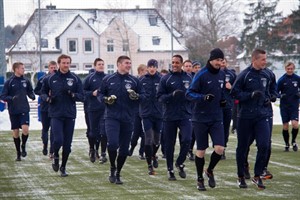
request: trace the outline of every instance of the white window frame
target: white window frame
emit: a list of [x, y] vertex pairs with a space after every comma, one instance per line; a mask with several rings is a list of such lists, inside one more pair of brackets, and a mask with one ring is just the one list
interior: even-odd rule
[[111, 74], [115, 72], [114, 65], [115, 64], [108, 64], [107, 67], [107, 74]]
[[[69, 54], [77, 54], [78, 52], [78, 40], [75, 38], [71, 38], [67, 39], [67, 49]], [[70, 43], [71, 41], [75, 41], [75, 51], [70, 51]]]
[[[89, 70], [93, 68], [93, 64], [91, 63], [87, 63], [83, 64], [84, 66], [84, 70]], [[91, 67], [86, 67], [89, 66]]]
[[112, 39], [108, 39], [107, 42], [107, 52], [114, 52], [114, 40]]
[[[74, 71], [78, 70], [78, 64], [74, 63], [71, 63], [70, 66], [70, 71]], [[74, 68], [74, 66], [75, 66], [75, 67]]]
[[[83, 41], [83, 52], [88, 54], [93, 53], [94, 49], [93, 40], [92, 38], [84, 38]], [[91, 42], [91, 51], [86, 51], [86, 43], [84, 42], [89, 41]]]

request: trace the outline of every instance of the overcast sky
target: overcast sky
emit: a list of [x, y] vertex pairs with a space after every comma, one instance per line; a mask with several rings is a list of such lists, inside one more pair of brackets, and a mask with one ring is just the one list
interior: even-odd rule
[[[41, 0], [41, 8], [45, 8], [45, 5], [49, 5], [50, 2], [58, 8], [108, 8], [114, 6], [117, 8], [135, 8], [137, 4], [142, 8], [149, 8], [153, 7], [152, 0]], [[18, 23], [25, 24], [32, 13], [33, 13], [34, 9], [38, 7], [38, 0], [4, 0], [4, 18], [5, 26], [9, 24], [14, 25]], [[283, 11], [284, 17], [291, 13], [291, 10], [295, 10], [298, 6], [299, 0], [281, 0], [277, 7], [278, 11]], [[247, 0], [240, 0], [246, 3], [249, 1]], [[177, 0], [173, 0], [174, 2]]]

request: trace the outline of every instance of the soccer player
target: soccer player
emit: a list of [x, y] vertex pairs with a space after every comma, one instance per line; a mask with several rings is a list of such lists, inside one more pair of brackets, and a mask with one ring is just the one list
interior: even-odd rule
[[97, 100], [98, 89], [99, 89], [103, 79], [105, 77], [104, 70], [104, 61], [100, 58], [96, 58], [94, 61], [94, 65], [95, 71], [91, 73], [85, 78], [83, 86], [85, 97], [86, 102], [87, 100], [87, 109], [89, 122], [90, 131], [88, 132], [89, 152], [90, 161], [93, 163], [95, 162], [99, 147], [101, 142], [101, 152], [100, 163], [104, 163], [107, 161], [106, 154], [107, 138], [105, 133], [104, 120], [104, 116], [105, 104]]
[[[233, 84], [236, 78], [236, 75], [234, 70], [232, 70], [228, 69], [228, 65], [227, 60], [225, 57], [224, 60], [222, 62], [221, 69], [225, 74], [225, 88], [224, 97], [226, 101], [226, 106], [222, 108], [223, 112], [223, 122], [225, 138], [224, 146], [226, 149], [228, 141], [230, 125], [232, 117], [232, 110], [234, 102], [232, 101], [234, 101], [230, 94], [230, 91]], [[226, 159], [225, 150], [225, 148], [221, 158], [222, 160]]]
[[161, 134], [162, 122], [162, 105], [157, 101], [156, 95], [158, 87], [161, 77], [159, 73], [157, 72], [158, 64], [157, 60], [153, 59], [150, 59], [147, 64], [147, 69], [148, 73], [141, 77], [140, 80], [142, 84], [145, 91], [145, 100], [140, 103], [140, 115], [142, 119], [142, 123], [144, 131], [145, 143], [145, 154], [148, 167], [148, 175], [155, 175], [155, 172], [153, 168], [158, 168], [158, 163], [156, 154], [159, 147]]
[[298, 151], [298, 146], [296, 140], [298, 133], [298, 129], [299, 125], [298, 123], [299, 111], [298, 106], [299, 108], [300, 88], [300, 77], [294, 73], [295, 69], [295, 64], [291, 62], [287, 62], [285, 66], [285, 70], [286, 72], [283, 76], [279, 78], [277, 85], [277, 90], [280, 95], [280, 112], [282, 120], [283, 126], [282, 134], [285, 144], [285, 151], [289, 151], [290, 146], [289, 139], [289, 123], [291, 120], [292, 128], [292, 132], [291, 130], [292, 135], [291, 142], [293, 151]]
[[[14, 62], [12, 68], [14, 73], [4, 84], [3, 90], [0, 99], [8, 103], [8, 108], [11, 125], [12, 134], [14, 141], [15, 147], [17, 152], [17, 156], [16, 161], [21, 161], [21, 156], [26, 158], [27, 154], [26, 149], [26, 144], [29, 134], [29, 113], [30, 109], [27, 97], [27, 95], [30, 99], [35, 100], [35, 96], [33, 90], [31, 82], [26, 78], [24, 76], [25, 68], [23, 63], [19, 62]], [[20, 140], [19, 129], [22, 128], [22, 136]], [[22, 138], [22, 144], [20, 143]]]
[[[41, 136], [43, 144], [43, 148], [42, 152], [45, 157], [48, 153], [48, 140], [49, 138], [48, 133], [50, 126], [51, 122], [51, 118], [49, 117], [48, 108], [48, 102], [41, 100], [40, 104], [41, 112], [42, 134], [41, 135]], [[41, 90], [43, 82], [47, 79], [47, 77], [56, 72], [57, 70], [57, 63], [54, 61], [50, 61], [48, 64], [48, 74], [46, 74], [39, 79], [35, 88], [34, 89], [34, 93], [37, 95], [41, 95]], [[51, 129], [50, 132], [50, 151], [49, 156], [51, 160], [53, 157], [53, 148], [52, 144], [53, 140], [53, 134]]]
[[120, 178], [120, 174], [129, 152], [128, 151], [131, 138], [131, 134], [133, 130], [133, 122], [135, 115], [136, 108], [144, 98], [144, 91], [139, 79], [129, 74], [131, 67], [131, 59], [127, 56], [120, 56], [117, 60], [117, 72], [106, 76], [103, 80], [98, 93], [98, 100], [105, 103], [106, 108], [105, 115], [105, 127], [107, 136], [109, 160], [110, 162], [110, 169], [109, 182], [117, 184], [123, 184]]
[[179, 155], [176, 161], [175, 165], [179, 172], [179, 176], [182, 178], [186, 178], [186, 173], [184, 170], [184, 162], [189, 149], [191, 138], [192, 131], [191, 120], [191, 103], [185, 97], [185, 93], [187, 89], [190, 85], [192, 81], [192, 77], [182, 70], [183, 60], [182, 55], [174, 55], [172, 58], [172, 69], [169, 74], [166, 75], [161, 78], [157, 95], [158, 100], [163, 103], [164, 137], [166, 152], [167, 168], [169, 176], [168, 180], [172, 181], [176, 180], [173, 168], [174, 156], [174, 151], [177, 133], [177, 128], [179, 128], [182, 137], [181, 140]]
[[[42, 99], [49, 103], [49, 109], [48, 111], [51, 118], [51, 128], [53, 132], [53, 143], [54, 157], [52, 161], [52, 167], [55, 172], [60, 171], [60, 175], [63, 177], [69, 176], [66, 171], [66, 166], [69, 156], [71, 152], [71, 145], [73, 138], [76, 114], [76, 101], [83, 102], [84, 96], [82, 87], [82, 83], [79, 77], [70, 71], [71, 57], [67, 55], [63, 54], [58, 57], [57, 61], [59, 68], [57, 72], [49, 76], [43, 84], [41, 94]], [[62, 158], [61, 167], [59, 164], [59, 152], [62, 146]]]
[[197, 173], [197, 189], [204, 192], [206, 189], [204, 184], [203, 171], [205, 163], [205, 152], [208, 147], [208, 137], [210, 133], [214, 148], [208, 168], [205, 170], [205, 174], [208, 178], [208, 183], [211, 188], [214, 188], [216, 184], [215, 182], [213, 170], [219, 161], [224, 150], [224, 131], [222, 113], [222, 109], [226, 104], [226, 100], [224, 99], [225, 73], [220, 70], [224, 56], [223, 52], [218, 48], [211, 50], [209, 59], [205, 67], [199, 72], [195, 76], [191, 85], [186, 94], [187, 98], [195, 104], [192, 117], [194, 131], [196, 139], [197, 147], [195, 162]]
[[238, 183], [240, 188], [247, 188], [247, 185], [245, 181], [245, 173], [244, 175], [246, 156], [249, 146], [249, 141], [256, 140], [257, 152], [256, 160], [254, 170], [254, 177], [251, 182], [256, 185], [260, 189], [266, 189], [260, 176], [263, 174], [263, 171], [266, 164], [270, 140], [269, 108], [270, 100], [270, 88], [271, 78], [269, 73], [265, 69], [267, 56], [265, 51], [260, 49], [255, 49], [252, 53], [251, 57], [252, 61], [251, 65], [239, 74], [232, 88], [231, 93], [235, 99], [239, 100], [239, 106], [240, 104], [237, 132], [237, 144], [236, 155], [237, 167]]

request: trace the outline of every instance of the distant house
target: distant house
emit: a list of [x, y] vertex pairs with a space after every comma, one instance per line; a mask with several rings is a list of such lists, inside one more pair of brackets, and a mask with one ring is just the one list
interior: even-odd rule
[[[160, 69], [168, 69], [171, 62], [171, 29], [159, 13], [154, 9], [55, 9], [55, 5], [41, 10], [41, 32], [42, 66], [43, 70], [47, 70], [47, 63], [51, 60], [56, 60], [60, 54], [69, 54], [72, 58], [72, 63], [71, 67], [73, 71], [82, 72], [86, 72], [93, 67], [94, 58], [101, 57], [105, 62], [107, 74], [116, 71], [116, 61], [118, 56], [123, 55], [128, 55], [132, 60], [132, 74], [138, 74], [136, 69], [139, 64], [146, 64], [149, 59], [153, 58], [158, 60]], [[9, 50], [7, 54], [9, 57], [9, 65], [11, 66], [13, 62], [20, 61], [24, 63], [27, 71], [39, 71], [39, 51], [38, 10], [35, 10], [26, 25], [23, 33], [17, 41]], [[173, 53], [182, 55], [184, 59], [188, 59], [188, 52], [183, 41], [184, 39], [182, 34], [173, 29]]]

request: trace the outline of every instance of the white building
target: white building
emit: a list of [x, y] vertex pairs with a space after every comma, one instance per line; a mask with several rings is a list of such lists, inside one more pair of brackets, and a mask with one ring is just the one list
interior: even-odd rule
[[[98, 57], [102, 58], [105, 62], [107, 73], [110, 73], [116, 70], [116, 59], [121, 55], [128, 55], [132, 60], [133, 74], [138, 74], [136, 69], [139, 64], [146, 64], [149, 59], [153, 58], [158, 60], [159, 64], [159, 69], [168, 69], [171, 62], [171, 33], [170, 28], [160, 14], [154, 9], [55, 9], [55, 6], [50, 6], [49, 9], [41, 9], [41, 29], [42, 69], [47, 70], [47, 63], [51, 60], [56, 60], [60, 54], [69, 54], [72, 58], [72, 63], [71, 67], [73, 71], [82, 72], [86, 72], [92, 67], [94, 59]], [[39, 35], [38, 10], [35, 10], [26, 25], [23, 33], [14, 45], [8, 50], [9, 61], [8, 68], [10, 71], [12, 63], [19, 61], [24, 63], [27, 71], [39, 71]], [[185, 46], [183, 35], [173, 29], [173, 54], [178, 54], [182, 55], [184, 59], [188, 59], [188, 52]]]

